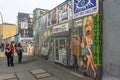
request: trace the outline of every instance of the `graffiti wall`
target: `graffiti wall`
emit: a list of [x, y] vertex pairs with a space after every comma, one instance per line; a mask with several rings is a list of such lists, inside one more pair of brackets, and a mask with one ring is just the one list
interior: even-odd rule
[[50, 13], [48, 11], [47, 16], [47, 27], [50, 27]]
[[68, 20], [71, 20], [73, 17], [72, 4], [72, 0], [68, 0]]
[[65, 2], [58, 6], [58, 13], [59, 23], [60, 23], [65, 20], [68, 20], [68, 5], [66, 0]]
[[33, 16], [34, 20], [33, 25], [34, 23], [34, 28], [35, 32], [37, 32], [41, 29], [40, 25], [42, 24], [40, 24], [42, 20], [41, 21], [41, 17], [47, 13], [48, 11], [48, 10], [37, 8], [33, 11]]
[[[46, 16], [42, 16], [41, 19], [42, 20], [40, 26], [45, 26], [41, 24], [44, 24], [44, 22], [47, 27], [46, 27], [42, 30], [41, 30], [39, 38], [40, 47], [41, 55], [46, 56], [47, 56], [49, 60], [49, 55], [53, 54], [53, 59], [55, 59], [54, 62], [57, 62], [66, 66], [70, 66], [72, 70], [77, 71], [86, 76], [95, 80], [101, 80], [102, 74], [102, 42], [103, 44], [102, 37], [102, 25], [103, 23], [102, 18], [103, 20], [102, 10], [99, 9], [99, 0], [76, 0], [70, 1], [72, 0], [68, 0], [64, 2], [50, 11]], [[50, 28], [52, 28], [53, 29], [48, 32], [51, 33], [52, 33], [51, 36], [48, 36], [48, 33], [46, 30]], [[51, 27], [47, 28], [49, 27], [47, 26], [53, 26]], [[62, 56], [62, 53], [66, 53], [64, 54]], [[54, 52], [49, 52], [49, 51], [53, 51]], [[66, 24], [65, 22], [66, 20]], [[51, 46], [52, 44], [52, 48]], [[65, 47], [66, 45], [66, 49]]]
[[48, 59], [50, 54], [52, 51], [51, 38], [51, 30], [49, 29], [42, 31], [39, 33], [39, 42], [38, 40], [39, 44], [39, 50], [40, 54], [39, 55], [43, 58], [47, 60]]
[[98, 4], [99, 3], [98, 0], [74, 0], [74, 4], [73, 8], [74, 14], [74, 27], [70, 29], [70, 48], [71, 52], [70, 54], [71, 58], [70, 65], [72, 65], [74, 69], [75, 68], [79, 70], [87, 76], [90, 77], [95, 80], [100, 80], [102, 75], [102, 15], [103, 14], [99, 13]]
[[54, 8], [54, 9], [50, 11], [50, 25], [53, 25], [57, 23], [57, 14], [56, 16], [57, 12], [57, 8]]
[[[74, 28], [71, 28], [70, 31], [70, 42], [71, 58], [70, 65], [74, 66], [72, 67], [78, 69], [86, 75], [86, 76], [94, 78], [94, 80], [100, 79], [101, 75], [102, 75], [100, 69], [101, 71], [102, 63], [102, 25], [101, 21], [102, 19], [102, 15], [98, 14], [92, 14], [94, 15], [90, 15], [86, 16], [74, 21]], [[80, 24], [76, 24], [76, 22], [78, 23]]]
[[47, 15], [45, 15], [41, 17], [41, 19], [39, 29], [42, 30], [46, 28], [47, 28]]

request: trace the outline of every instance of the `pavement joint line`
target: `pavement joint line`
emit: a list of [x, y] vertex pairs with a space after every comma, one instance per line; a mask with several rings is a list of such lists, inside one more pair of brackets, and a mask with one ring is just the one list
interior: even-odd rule
[[42, 74], [47, 73], [49, 72], [44, 72], [42, 73], [37, 73], [32, 75]]
[[2, 79], [4, 80], [8, 80], [15, 79], [19, 80], [15, 77], [14, 78]]
[[16, 73], [15, 74], [15, 75], [17, 79], [18, 80], [19, 80], [19, 79]]
[[[43, 69], [38, 69], [34, 70], [28, 71], [33, 74], [40, 74], [49, 72]], [[38, 71], [38, 72], [37, 73], [37, 71]]]
[[35, 74], [33, 74], [29, 71], [27, 72], [30, 72], [32, 76], [36, 78], [36, 80], [38, 79], [33, 75]]
[[[38, 79], [41, 79], [46, 78], [54, 76], [49, 73], [44, 73], [42, 74], [33, 75]], [[47, 75], [39, 77], [41, 76], [39, 75], [45, 75], [43, 74], [49, 74]]]
[[76, 73], [72, 71], [70, 73], [82, 78], [86, 78], [84, 76]]

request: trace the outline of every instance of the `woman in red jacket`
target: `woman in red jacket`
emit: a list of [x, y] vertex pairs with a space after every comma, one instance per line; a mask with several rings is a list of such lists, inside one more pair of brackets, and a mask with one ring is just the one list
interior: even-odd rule
[[13, 40], [9, 46], [9, 48], [11, 52], [11, 66], [14, 66], [13, 60], [14, 54], [14, 46], [13, 45], [14, 43]]

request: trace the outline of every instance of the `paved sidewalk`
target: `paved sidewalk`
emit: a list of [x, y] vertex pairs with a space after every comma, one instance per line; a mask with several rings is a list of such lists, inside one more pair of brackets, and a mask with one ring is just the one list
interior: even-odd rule
[[17, 57], [15, 54], [14, 60], [15, 66], [13, 67], [8, 67], [6, 63], [7, 63], [6, 60], [6, 58], [3, 53], [0, 52], [0, 80], [91, 80], [81, 75], [75, 73], [65, 68], [60, 66], [53, 63], [51, 63], [47, 61], [43, 60], [38, 57], [35, 57], [26, 53], [24, 53], [23, 60], [23, 61], [20, 65], [17, 61]]

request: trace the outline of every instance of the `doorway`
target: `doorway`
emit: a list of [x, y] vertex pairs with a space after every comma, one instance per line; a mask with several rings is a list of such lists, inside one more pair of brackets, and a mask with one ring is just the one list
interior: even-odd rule
[[67, 53], [66, 42], [66, 38], [55, 38], [54, 41], [54, 61], [61, 64], [66, 65], [67, 65]]

